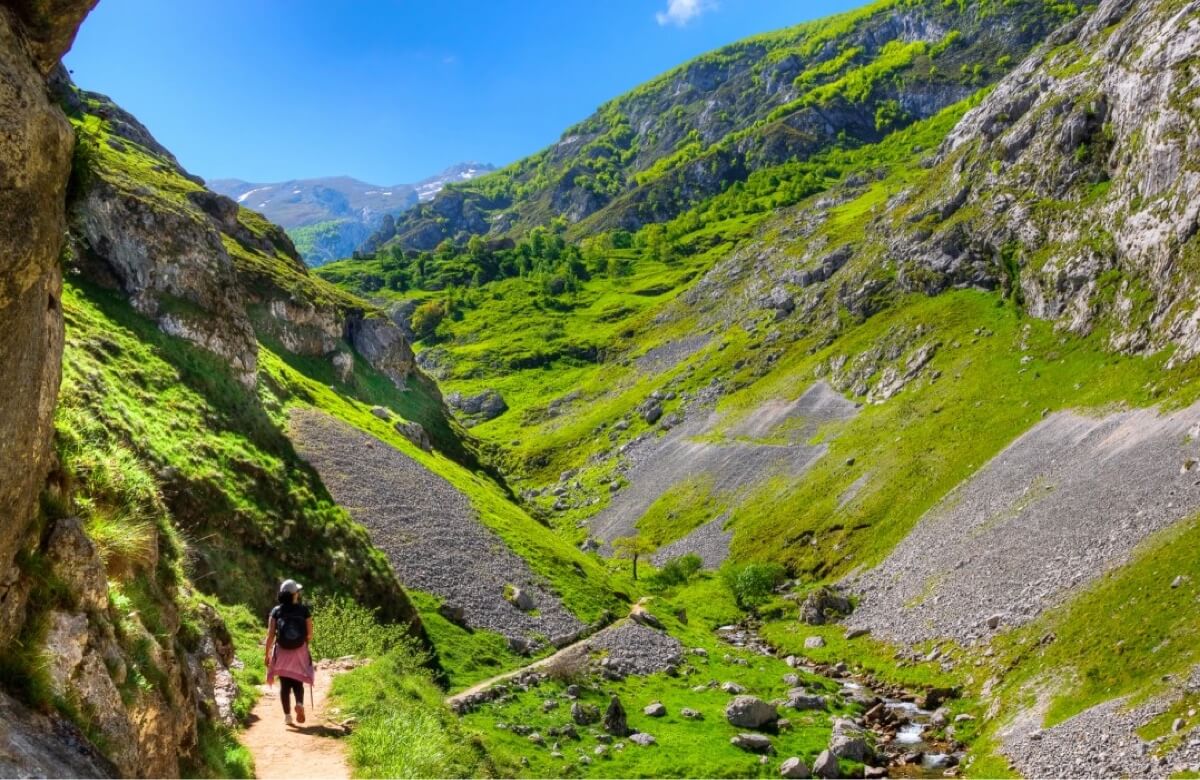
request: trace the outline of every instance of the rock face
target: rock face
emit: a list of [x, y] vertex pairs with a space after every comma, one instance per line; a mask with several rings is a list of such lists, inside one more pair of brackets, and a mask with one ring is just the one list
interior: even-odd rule
[[223, 359], [243, 384], [255, 384], [258, 346], [237, 282], [236, 271], [216, 225], [185, 208], [174, 209], [139, 192], [122, 189], [115, 177], [111, 180], [102, 175], [89, 176], [71, 204], [71, 229], [80, 266], [88, 269], [94, 277], [112, 277], [137, 311], [156, 321], [164, 332], [191, 341]]
[[0, 777], [117, 777], [117, 769], [97, 751], [77, 729], [66, 723], [32, 711], [0, 691]]
[[[119, 290], [140, 313], [155, 321], [162, 331], [187, 340], [219, 357], [246, 387], [256, 382], [258, 338], [262, 337], [297, 355], [326, 358], [344, 383], [353, 379], [356, 354], [403, 390], [416, 369], [415, 357], [401, 328], [382, 312], [311, 277], [285, 232], [230, 199], [207, 190], [139, 122], [105, 96], [76, 89], [62, 71], [55, 78], [55, 93], [76, 119], [80, 150], [69, 209], [71, 234], [70, 267], [100, 285]], [[140, 173], [147, 166], [156, 172], [152, 179]]]
[[0, 644], [16, 634], [14, 622], [23, 609], [24, 593], [11, 562], [24, 540], [49, 463], [52, 417], [59, 384], [63, 338], [59, 262], [65, 223], [65, 197], [73, 147], [71, 129], [61, 111], [48, 99], [45, 76], [69, 46], [79, 24], [94, 2], [64, 2], [49, 4], [19, 3], [0, 5], [0, 215], [0, 337], [0, 469]]
[[[146, 594], [155, 608], [155, 632], [149, 631], [138, 612], [123, 615], [119, 627], [113, 622], [104, 567], [98, 550], [75, 517], [52, 521], [39, 552], [60, 584], [71, 607], [55, 607], [41, 614], [44, 630], [35, 649], [49, 661], [45, 671], [51, 693], [76, 711], [89, 713], [90, 733], [103, 750], [103, 759], [65, 723], [52, 724], [62, 765], [113, 765], [111, 769], [85, 771], [85, 776], [179, 776], [183, 757], [194, 757], [201, 720], [231, 722], [235, 687], [228, 666], [234, 661], [230, 637], [214, 611], [204, 606], [187, 617], [200, 634], [185, 645], [180, 633], [184, 617], [169, 591], [159, 583], [151, 584]], [[15, 756], [23, 774], [48, 764], [39, 742], [49, 738], [36, 719], [23, 725], [6, 722], [9, 711], [0, 693], [0, 748], [6, 739], [18, 740], [15, 748], [0, 751], [0, 769], [8, 756]], [[153, 571], [154, 559], [143, 564]]]
[[1112, 326], [1108, 344], [1115, 349], [1142, 353], [1177, 344], [1176, 363], [1200, 353], [1200, 317], [1195, 294], [1200, 282], [1188, 261], [1200, 251], [1195, 238], [1200, 217], [1200, 121], [1194, 109], [1192, 60], [1200, 46], [1200, 26], [1192, 4], [1155, 0], [1104, 0], [1095, 11], [1054, 34], [1051, 43], [1028, 58], [952, 130], [940, 153], [938, 187], [916, 196], [910, 221], [930, 220], [924, 228], [910, 229], [889, 248], [895, 254], [912, 258], [937, 278], [933, 288], [966, 284], [1002, 288], [1038, 317], [1056, 320], [1067, 329], [1083, 335], [1102, 324]]

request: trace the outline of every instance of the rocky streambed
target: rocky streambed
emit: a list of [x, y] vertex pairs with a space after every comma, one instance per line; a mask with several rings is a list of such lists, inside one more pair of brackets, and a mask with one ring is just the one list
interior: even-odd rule
[[[844, 702], [857, 705], [860, 714], [847, 718], [835, 718], [830, 748], [834, 755], [840, 755], [838, 747], [854, 734], [868, 745], [862, 755], [866, 777], [940, 778], [960, 775], [959, 765], [965, 756], [965, 746], [945, 734], [951, 717], [945, 704], [956, 695], [954, 691], [943, 689], [917, 692], [883, 682], [864, 672], [853, 670], [845, 663], [827, 664], [813, 663], [798, 656], [785, 656], [786, 665], [835, 681], [841, 688], [835, 695]], [[731, 646], [778, 658], [779, 653], [758, 634], [756, 622], [749, 619], [734, 625], [721, 626], [716, 632], [720, 639]], [[856, 755], [842, 756], [859, 761]]]

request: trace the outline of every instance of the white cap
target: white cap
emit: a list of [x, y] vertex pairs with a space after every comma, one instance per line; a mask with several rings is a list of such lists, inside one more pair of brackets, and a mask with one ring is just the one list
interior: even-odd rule
[[287, 579], [281, 583], [279, 590], [280, 593], [296, 593], [302, 590], [302, 585], [291, 579]]

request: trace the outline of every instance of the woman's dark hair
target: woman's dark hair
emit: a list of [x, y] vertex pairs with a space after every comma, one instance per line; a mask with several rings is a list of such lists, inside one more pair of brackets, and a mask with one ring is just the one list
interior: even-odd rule
[[295, 594], [288, 592], [280, 592], [278, 598], [280, 605], [290, 605], [295, 603]]

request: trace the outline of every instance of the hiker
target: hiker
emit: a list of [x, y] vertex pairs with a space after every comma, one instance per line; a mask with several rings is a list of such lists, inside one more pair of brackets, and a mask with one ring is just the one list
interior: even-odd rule
[[302, 585], [289, 578], [280, 584], [278, 602], [269, 615], [269, 627], [265, 650], [268, 686], [273, 685], [275, 676], [280, 679], [282, 704], [286, 726], [292, 726], [291, 695], [295, 696], [295, 723], [305, 724], [304, 697], [304, 683], [313, 684], [314, 668], [309, 646], [313, 635], [313, 623], [309, 607], [299, 602]]

